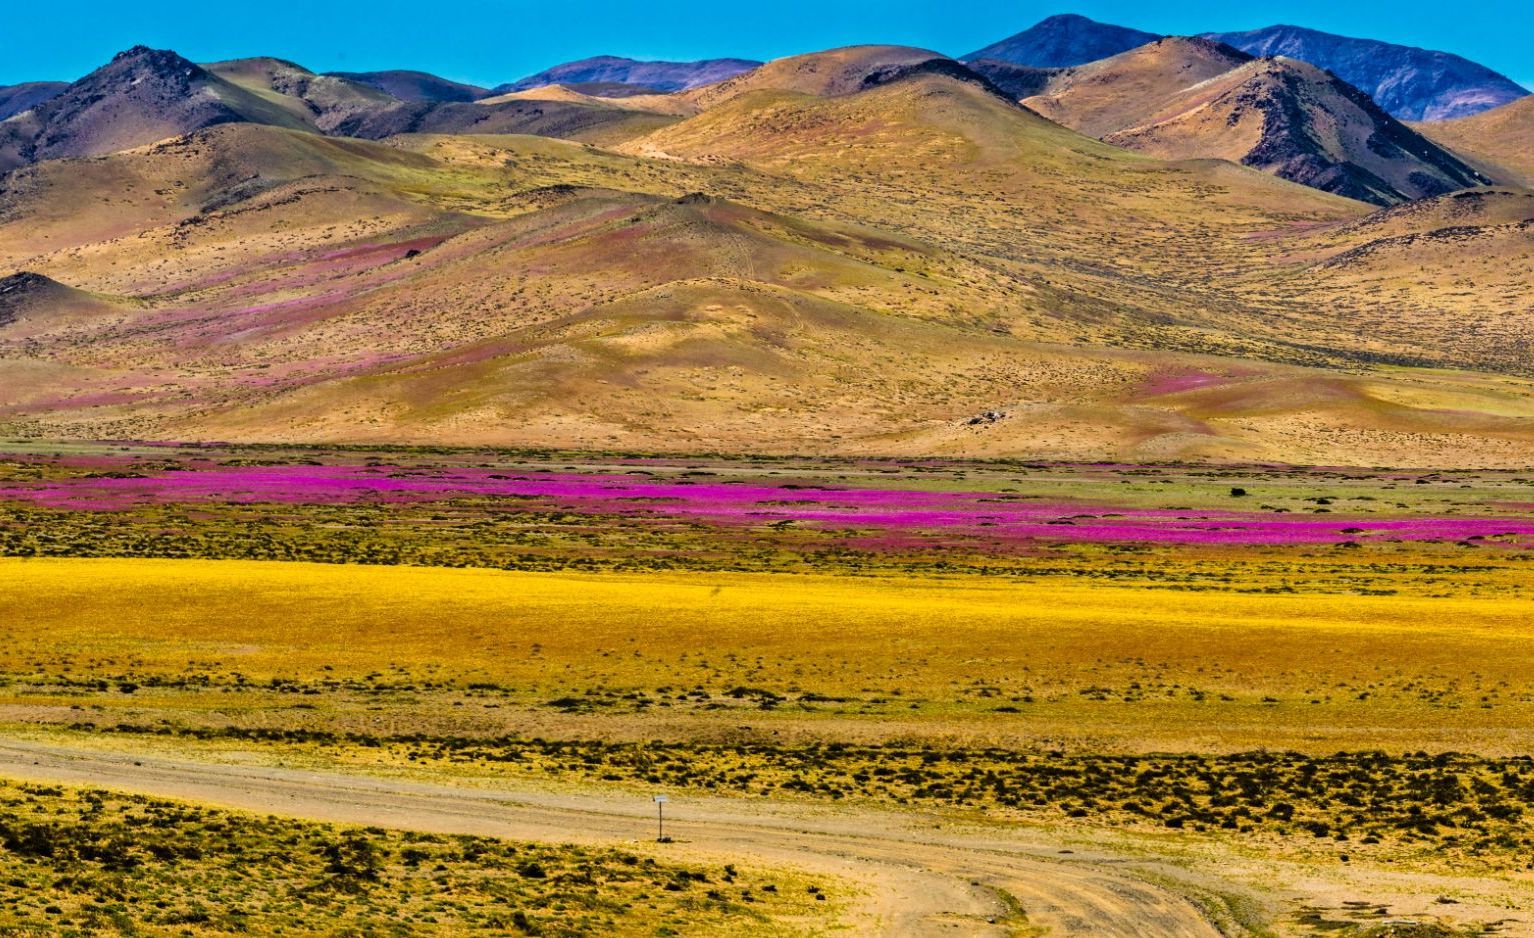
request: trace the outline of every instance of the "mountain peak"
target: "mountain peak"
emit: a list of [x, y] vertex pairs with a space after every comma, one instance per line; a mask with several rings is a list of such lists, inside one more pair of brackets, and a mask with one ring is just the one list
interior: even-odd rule
[[1077, 14], [1063, 14], [1049, 17], [1023, 32], [961, 57], [965, 60], [991, 59], [1018, 65], [1046, 68], [1070, 67], [1110, 57], [1161, 38], [1158, 34], [1098, 22]]
[[174, 52], [139, 45], [118, 54], [111, 61], [63, 89], [22, 116], [0, 125], [0, 171], [44, 159], [98, 155], [127, 149], [213, 125], [243, 120], [270, 107]]
[[1064, 13], [1048, 16], [1035, 25], [1035, 29], [1065, 26], [1070, 27], [1081, 25], [1104, 25], [1084, 15], [1073, 13]]
[[173, 50], [153, 48], [145, 45], [136, 45], [116, 54], [108, 65], [96, 71], [104, 71], [122, 63], [140, 63], [156, 69], [179, 69], [185, 67], [197, 68], [196, 64], [185, 58]]

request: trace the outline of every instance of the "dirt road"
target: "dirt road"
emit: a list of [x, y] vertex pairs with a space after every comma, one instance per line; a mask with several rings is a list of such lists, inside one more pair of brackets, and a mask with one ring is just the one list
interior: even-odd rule
[[1186, 871], [1099, 853], [1063, 851], [1036, 832], [958, 825], [937, 816], [838, 806], [814, 807], [675, 795], [668, 809], [668, 831], [677, 843], [655, 846], [653, 805], [644, 797], [506, 787], [493, 790], [252, 765], [219, 764], [0, 739], [0, 776], [23, 780], [94, 786], [294, 817], [440, 833], [469, 834], [548, 842], [642, 846], [680, 859], [779, 865], [844, 879], [861, 891], [848, 910], [853, 935], [1011, 935], [1022, 922], [1056, 935], [1198, 938], [1223, 934], [1186, 894], [1213, 896], [1237, 891], [1226, 884], [1201, 880]]

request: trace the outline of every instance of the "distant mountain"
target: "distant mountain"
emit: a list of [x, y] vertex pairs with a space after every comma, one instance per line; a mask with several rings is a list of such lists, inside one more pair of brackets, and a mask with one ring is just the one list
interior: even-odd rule
[[705, 109], [754, 91], [786, 91], [823, 97], [848, 95], [920, 73], [935, 73], [986, 86], [988, 90], [1000, 94], [986, 79], [954, 60], [933, 51], [911, 47], [886, 45], [866, 45], [847, 47], [778, 59], [726, 81], [696, 89], [682, 96]]
[[751, 70], [763, 64], [756, 61], [731, 58], [686, 62], [642, 61], [612, 56], [600, 56], [556, 66], [514, 82], [498, 86], [492, 91], [497, 95], [553, 84], [572, 84], [613, 83], [639, 86], [665, 92], [681, 91], [719, 82]]
[[1534, 96], [1527, 96], [1516, 101], [1479, 114], [1450, 121], [1419, 124], [1417, 129], [1432, 139], [1448, 146], [1458, 153], [1491, 168], [1510, 172], [1524, 185], [1534, 188]]
[[1054, 68], [1075, 66], [1114, 56], [1158, 39], [1159, 35], [1129, 28], [1100, 23], [1079, 15], [1069, 14], [1049, 17], [1025, 31], [961, 57], [965, 62], [986, 59], [1039, 68]]
[[608, 145], [673, 123], [675, 117], [588, 100], [572, 95], [577, 100], [522, 99], [500, 96], [479, 102], [405, 103], [386, 109], [361, 113], [334, 128], [333, 134], [374, 140], [407, 133], [438, 134], [516, 134], [553, 137]]
[[407, 102], [424, 103], [469, 102], [488, 96], [488, 89], [449, 80], [424, 72], [404, 70], [388, 70], [369, 72], [331, 72], [326, 75], [368, 86]]
[[257, 57], [208, 64], [204, 67], [213, 74], [283, 109], [291, 120], [324, 133], [333, 133], [338, 128], [363, 116], [400, 106], [402, 102], [394, 96], [369, 85], [336, 76], [320, 75], [292, 62], [268, 57]]
[[1257, 168], [1289, 180], [1353, 199], [1387, 205], [1486, 184], [1492, 179], [1385, 113], [1366, 94], [1315, 66], [1288, 59], [1254, 59], [1233, 48], [1202, 38], [1168, 38], [1097, 63], [1062, 72], [1042, 95], [1024, 100], [1025, 105], [1059, 122], [1107, 142], [1167, 159], [1220, 158]]
[[1456, 55], [1364, 39], [1344, 37], [1293, 26], [1280, 25], [1247, 32], [1207, 34], [1212, 38], [1261, 57], [1283, 56], [1303, 61], [1330, 71], [1371, 96], [1386, 111], [1401, 120], [1444, 120], [1474, 114], [1505, 104], [1529, 94], [1522, 86], [1490, 69]]
[[[370, 84], [337, 75], [320, 75], [286, 60], [264, 57], [197, 65], [170, 51], [135, 47], [39, 104], [0, 123], [0, 173], [42, 160], [102, 155], [141, 146], [221, 124], [250, 123], [325, 134], [376, 139], [403, 133], [531, 134], [609, 144], [665, 125], [675, 118], [594, 99], [566, 101], [459, 101], [405, 100]], [[390, 79], [396, 86], [413, 84], [411, 79]], [[417, 90], [432, 83], [416, 81]]]
[[251, 121], [303, 129], [305, 122], [283, 107], [223, 79], [174, 53], [139, 46], [119, 54], [108, 64], [70, 85], [47, 101], [0, 124], [0, 171], [41, 159], [98, 155], [131, 148], [218, 124]]
[[[1419, 146], [1317, 69], [1286, 60], [1248, 61], [1211, 43], [1168, 41], [1118, 65], [1136, 96], [1156, 96], [1155, 113], [1123, 116], [1145, 147], [1228, 157], [1165, 162], [1094, 140], [1022, 108], [974, 70], [925, 50], [868, 46], [782, 60], [720, 86], [668, 96], [670, 104], [732, 94], [692, 114], [645, 113], [654, 101], [585, 98], [563, 87], [496, 102], [403, 102], [372, 88], [268, 58], [201, 68], [166, 54], [170, 68], [130, 64], [17, 120], [40, 150], [103, 115], [196, 118], [224, 123], [100, 158], [39, 161], [0, 178], [0, 273], [34, 271], [0, 288], [0, 431], [35, 438], [429, 441], [446, 445], [762, 451], [1160, 460], [1193, 458], [1421, 465], [1439, 452], [1511, 464], [1530, 453], [1534, 430], [1506, 391], [1528, 372], [1534, 321], [1527, 313], [1530, 196], [1475, 188], [1420, 210], [1385, 213], [1227, 161], [1398, 189], [1418, 175], [1452, 184]], [[1103, 70], [1047, 75], [1109, 113]], [[331, 133], [426, 131], [375, 143], [314, 133], [349, 101], [366, 104]], [[517, 135], [526, 130], [608, 142], [603, 149]], [[1454, 370], [1446, 392], [1442, 374], [1373, 364], [1427, 363]]]
[[69, 86], [66, 82], [30, 82], [11, 86], [0, 86], [0, 120], [4, 120], [39, 105], [56, 96]]
[[[672, 93], [641, 85], [616, 82], [576, 82], [544, 87], [562, 87], [587, 96], [613, 99]], [[537, 89], [525, 89], [532, 92]], [[522, 92], [507, 92], [513, 94]]]

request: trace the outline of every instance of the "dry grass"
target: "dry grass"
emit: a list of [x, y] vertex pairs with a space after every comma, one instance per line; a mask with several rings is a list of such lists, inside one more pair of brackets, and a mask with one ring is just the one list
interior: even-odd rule
[[[1379, 249], [1361, 206], [1222, 163], [1160, 163], [1075, 135], [970, 87], [929, 77], [839, 98], [755, 91], [614, 151], [535, 137], [411, 137], [380, 145], [257, 127], [216, 128], [183, 141], [78, 164], [42, 164], [22, 172], [0, 200], [0, 262], [121, 300], [98, 317], [51, 319], [44, 309], [0, 333], [0, 380], [20, 390], [0, 415], [10, 434], [35, 436], [404, 441], [755, 451], [1182, 456], [1358, 464], [1451, 465], [1472, 445], [1483, 464], [1524, 464], [1534, 427], [1528, 382], [1490, 371], [1523, 373], [1529, 273], [1516, 219], [1442, 239], [1430, 217]], [[1207, 371], [1231, 378], [1219, 395], [1145, 395], [1146, 378], [1166, 371]], [[986, 410], [1007, 414], [996, 426], [974, 431], [965, 421]], [[698, 191], [719, 201], [673, 204]]]
[[665, 864], [624, 850], [518, 844], [497, 840], [340, 827], [218, 810], [132, 795], [0, 782], [0, 935], [54, 935], [221, 936], [245, 934], [422, 936], [474, 934], [499, 936], [809, 934], [829, 916], [800, 878], [779, 873]]

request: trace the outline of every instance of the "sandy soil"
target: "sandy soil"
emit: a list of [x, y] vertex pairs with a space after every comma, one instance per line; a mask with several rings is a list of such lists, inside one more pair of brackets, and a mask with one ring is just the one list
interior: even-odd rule
[[[1192, 938], [1229, 933], [1230, 925], [1219, 928], [1185, 895], [1226, 896], [1242, 891], [1226, 883], [1200, 881], [1184, 870], [1096, 851], [1067, 850], [1041, 833], [959, 825], [936, 815], [837, 807], [819, 808], [685, 797], [670, 802], [667, 832], [676, 842], [652, 847], [658, 854], [684, 859], [785, 866], [841, 879], [857, 893], [849, 903], [846, 933], [873, 935], [1002, 935], [1041, 929], [1047, 934]], [[215, 764], [128, 753], [111, 753], [8, 740], [0, 742], [0, 775], [23, 780], [94, 786], [317, 820], [549, 842], [641, 846], [654, 837], [653, 804], [635, 797], [511, 788], [485, 790], [259, 766]]]

